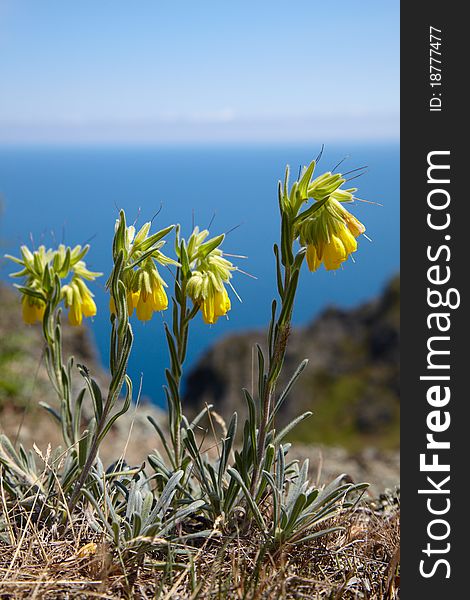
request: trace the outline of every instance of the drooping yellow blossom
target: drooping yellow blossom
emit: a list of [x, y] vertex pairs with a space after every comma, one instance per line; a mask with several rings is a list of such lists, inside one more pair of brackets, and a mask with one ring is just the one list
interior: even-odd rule
[[147, 321], [151, 319], [154, 312], [166, 310], [168, 306], [168, 299], [164, 288], [166, 284], [160, 275], [153, 261], [145, 261], [142, 268], [137, 269], [134, 279], [134, 286], [136, 286], [131, 294], [131, 305], [136, 308], [137, 318], [142, 321]]
[[93, 295], [82, 280], [77, 278], [74, 278], [71, 283], [64, 286], [63, 291], [65, 295], [65, 305], [69, 310], [68, 317], [69, 323], [73, 326], [78, 326], [82, 324], [83, 316], [88, 317], [92, 317], [96, 315], [97, 310], [96, 305], [93, 299]]
[[134, 311], [137, 306], [140, 296], [140, 292], [131, 292], [133, 291], [127, 293], [127, 301], [128, 313], [131, 317]]
[[334, 197], [330, 197], [324, 205], [311, 217], [300, 223], [300, 241], [307, 249], [306, 255], [309, 271], [316, 271], [323, 262], [327, 270], [337, 270], [357, 248], [357, 237], [366, 231], [363, 224], [340, 204]]
[[187, 243], [187, 261], [190, 267], [190, 275], [187, 285], [186, 292], [193, 302], [201, 311], [203, 319], [206, 324], [215, 324], [219, 317], [226, 315], [231, 308], [231, 304], [226, 287], [229, 282], [236, 267], [224, 256], [222, 251], [219, 247], [225, 238], [223, 234], [207, 240], [209, 230], [200, 231], [198, 227], [195, 227]]
[[212, 272], [194, 271], [189, 280], [187, 287], [188, 294], [196, 305], [200, 307], [204, 322], [207, 324], [215, 324], [220, 316], [225, 316], [231, 308], [231, 303], [226, 289], [222, 280], [218, 279]]
[[[204, 322], [207, 324], [215, 324], [219, 317], [226, 315], [231, 308], [231, 302], [226, 288], [224, 284], [228, 282], [231, 275], [229, 269], [234, 269], [233, 265], [218, 255], [216, 263], [217, 267], [212, 270], [214, 266], [213, 261], [202, 261], [199, 265], [199, 270], [194, 270], [188, 282], [187, 289], [188, 295], [192, 298], [193, 302], [200, 307]], [[221, 264], [220, 259], [226, 261], [231, 267], [225, 265], [225, 270], [221, 270]]]
[[364, 233], [365, 233], [365, 226], [355, 217], [352, 214], [345, 210], [344, 212], [346, 213], [344, 217], [347, 226], [349, 230], [355, 238]]
[[[161, 265], [178, 265], [180, 264], [164, 255], [160, 250], [165, 243], [162, 238], [170, 232], [173, 226], [168, 227], [154, 234], [150, 234], [151, 222], [146, 222], [137, 233], [134, 226], [127, 226], [123, 212], [116, 223], [116, 234], [122, 231], [121, 241], [118, 247], [124, 251], [125, 263], [126, 267], [122, 276], [122, 282], [125, 286], [127, 307], [129, 317], [133, 315], [135, 308], [138, 320], [146, 321], [150, 320], [154, 312], [168, 309], [168, 300], [165, 290], [166, 285], [157, 268], [157, 263]], [[114, 297], [110, 297], [110, 313], [117, 314]]]
[[142, 290], [139, 295], [136, 310], [137, 318], [142, 321], [146, 321], [151, 319], [154, 312], [165, 310], [168, 308], [168, 299], [162, 283], [160, 282], [155, 284], [150, 293]]
[[[168, 309], [168, 298], [164, 288], [166, 284], [159, 274], [155, 266], [149, 261], [144, 267], [133, 273], [132, 282], [128, 284], [138, 288], [127, 292], [126, 296], [128, 313], [129, 317], [133, 315], [135, 308], [137, 317], [140, 321], [147, 321], [151, 319], [154, 312], [162, 311]], [[110, 297], [110, 313], [117, 314], [114, 298]]]
[[45, 304], [38, 299], [34, 298], [30, 296], [24, 295], [22, 299], [22, 316], [25, 323], [31, 325], [37, 322], [42, 322], [45, 310]]
[[206, 324], [215, 324], [219, 317], [226, 315], [231, 308], [231, 302], [225, 287], [223, 287], [222, 291], [216, 290], [201, 301], [201, 308], [203, 319]]

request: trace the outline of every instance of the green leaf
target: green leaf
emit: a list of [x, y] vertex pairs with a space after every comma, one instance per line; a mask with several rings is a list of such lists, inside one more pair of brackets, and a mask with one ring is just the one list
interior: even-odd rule
[[[57, 270], [60, 277], [63, 278], [67, 277], [68, 274], [71, 266], [71, 253], [70, 248], [67, 248], [66, 251], [64, 260], [62, 264]], [[85, 250], [85, 255], [87, 251], [88, 250]], [[79, 261], [75, 261], [75, 263], [77, 262]]]
[[172, 476], [167, 483], [155, 507], [152, 511], [149, 517], [149, 521], [154, 521], [160, 511], [165, 512], [168, 510], [171, 500], [175, 493], [178, 485], [184, 474], [183, 470], [177, 470]]
[[290, 220], [287, 214], [283, 212], [281, 219], [281, 254], [282, 264], [285, 266], [291, 265], [293, 261], [292, 243], [291, 234], [291, 227]]
[[173, 224], [169, 226], [148, 237], [145, 241], [139, 244], [139, 251], [145, 252], [154, 247], [159, 241], [170, 233], [174, 229], [175, 225]]
[[299, 517], [307, 502], [307, 495], [304, 493], [300, 493], [296, 498], [290, 514], [289, 519], [285, 527], [286, 531], [286, 535], [288, 536], [296, 529], [297, 521]]
[[160, 532], [160, 536], [162, 537], [176, 525], [188, 517], [193, 514], [200, 508], [205, 505], [204, 500], [197, 500], [192, 503], [186, 507], [176, 512], [176, 513], [165, 525]]
[[321, 209], [329, 199], [329, 195], [319, 201], [315, 201], [315, 203], [307, 209], [295, 217], [293, 224], [296, 225], [302, 221], [309, 218], [313, 217], [317, 211]]
[[229, 475], [234, 479], [235, 479], [240, 486], [242, 490], [249, 507], [257, 523], [263, 533], [267, 532], [266, 531], [266, 526], [264, 520], [260, 511], [254, 499], [248, 489], [240, 474], [233, 468], [229, 467], [228, 470]]
[[244, 387], [242, 390], [247, 404], [249, 416], [246, 426], [248, 429], [248, 438], [251, 442], [251, 446], [254, 453], [256, 448], [256, 408], [254, 400], [249, 392]]
[[191, 272], [190, 265], [190, 257], [188, 256], [188, 252], [186, 246], [185, 240], [183, 239], [180, 244], [179, 254], [182, 273], [185, 280], [190, 276]]
[[128, 376], [124, 375], [125, 382], [127, 387], [125, 399], [121, 410], [111, 417], [101, 433], [98, 437], [100, 443], [106, 435], [109, 430], [117, 419], [127, 412], [131, 404], [132, 398], [132, 382]]
[[126, 223], [125, 212], [121, 209], [119, 217], [119, 223], [114, 235], [113, 242], [113, 256], [116, 264], [118, 255], [124, 252], [125, 245]]
[[147, 416], [148, 421], [150, 422], [155, 429], [163, 445], [168, 457], [172, 462], [174, 461], [174, 457], [172, 453], [169, 448], [166, 438], [166, 436], [158, 424], [152, 416]]
[[276, 445], [293, 429], [297, 426], [300, 422], [309, 417], [313, 414], [311, 411], [307, 411], [290, 422], [287, 426], [283, 428], [275, 438], [273, 443]]
[[281, 324], [285, 323], [290, 320], [291, 315], [296, 292], [298, 283], [299, 275], [300, 272], [297, 268], [293, 273], [290, 279], [283, 301], [283, 305], [279, 316], [278, 323]]
[[234, 441], [236, 435], [237, 427], [237, 413], [235, 412], [232, 417], [230, 421], [226, 436], [222, 446], [222, 451], [219, 464], [218, 475], [218, 481], [217, 481], [219, 489], [221, 488], [224, 474], [226, 469], [230, 454]]
[[201, 258], [205, 258], [216, 248], [222, 243], [225, 237], [225, 234], [222, 234], [200, 245], [198, 251], [198, 256]]
[[169, 329], [168, 325], [164, 322], [164, 329], [170, 354], [172, 374], [176, 377], [180, 377], [182, 372], [175, 341]]
[[62, 421], [60, 414], [53, 408], [50, 405], [43, 401], [39, 401], [39, 405], [43, 407], [49, 414], [51, 414], [54, 419], [59, 423], [63, 422]]
[[262, 470], [262, 475], [264, 479], [270, 486], [272, 491], [273, 507], [273, 516], [272, 514], [273, 521], [271, 530], [274, 536], [279, 527], [280, 513], [280, 504], [281, 502], [280, 493], [272, 476], [267, 470]]
[[281, 261], [279, 251], [279, 246], [274, 243], [273, 250], [275, 256], [276, 266], [276, 277], [278, 292], [281, 299], [284, 295], [284, 288], [282, 276]]
[[298, 185], [298, 191], [299, 195], [302, 199], [307, 199], [307, 188], [313, 175], [316, 164], [316, 162], [314, 159], [305, 170], [300, 179]]
[[78, 462], [81, 469], [83, 469], [84, 466], [88, 457], [88, 451], [89, 447], [90, 435], [89, 431], [84, 431], [82, 436], [78, 442]]
[[280, 395], [273, 409], [270, 419], [270, 424], [272, 424], [274, 418], [285, 400], [308, 363], [308, 359], [304, 359], [299, 365], [293, 375], [284, 389]]
[[194, 430], [194, 429], [198, 424], [204, 416], [209, 415], [210, 410], [213, 408], [213, 404], [209, 404], [204, 407], [196, 416], [191, 422], [188, 427]]
[[265, 361], [264, 357], [263, 352], [259, 344], [256, 344], [257, 353], [258, 359], [258, 390], [259, 398], [263, 398], [265, 391]]
[[78, 367], [80, 373], [85, 380], [93, 405], [96, 422], [99, 422], [103, 414], [103, 400], [100, 387], [98, 385], [95, 380], [90, 377], [88, 369], [83, 365], [77, 364], [77, 369]]
[[107, 532], [110, 537], [116, 544], [119, 548], [119, 540], [120, 536], [119, 527], [118, 523], [114, 522], [111, 526], [109, 523], [97, 501], [89, 490], [84, 487], [81, 489], [81, 493], [86, 497], [98, 514], [99, 518], [99, 522], [104, 526]]
[[45, 296], [40, 292], [30, 287], [21, 285], [14, 284], [15, 287], [21, 292], [26, 295], [42, 300], [43, 302], [47, 302], [47, 300]]

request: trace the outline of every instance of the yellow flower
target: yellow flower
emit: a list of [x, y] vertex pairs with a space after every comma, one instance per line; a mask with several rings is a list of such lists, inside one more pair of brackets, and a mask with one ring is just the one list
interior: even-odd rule
[[82, 314], [81, 305], [79, 302], [75, 302], [69, 307], [68, 319], [71, 326], [77, 326], [81, 325], [83, 316]]
[[73, 326], [78, 326], [82, 324], [83, 316], [88, 317], [96, 316], [97, 309], [91, 293], [84, 282], [80, 279], [76, 277], [68, 286], [64, 286], [65, 298], [65, 305], [69, 310], [68, 317], [69, 323]]
[[31, 325], [37, 321], [42, 322], [45, 310], [45, 304], [39, 300], [30, 296], [24, 295], [22, 299], [22, 316], [25, 323]]
[[138, 291], [136, 292], [132, 292], [132, 291], [127, 293], [127, 301], [128, 313], [131, 317], [134, 311], [134, 310], [137, 306], [140, 297], [140, 293]]
[[220, 316], [225, 316], [231, 308], [231, 303], [225, 287], [223, 287], [222, 291], [216, 290], [201, 301], [201, 308], [204, 322], [207, 324], [215, 324]]
[[326, 270], [335, 270], [339, 268], [344, 261], [346, 261], [350, 254], [357, 250], [357, 241], [345, 225], [337, 226], [336, 233], [331, 233], [326, 243], [322, 244], [308, 244], [307, 249], [307, 263], [310, 271], [316, 271], [322, 262], [325, 266]]
[[341, 238], [335, 235], [331, 235], [328, 243], [324, 246], [322, 257], [326, 270], [333, 270], [338, 269], [342, 262], [346, 261], [348, 254]]
[[364, 233], [365, 233], [365, 226], [355, 217], [347, 211], [344, 212], [348, 213], [345, 216], [346, 225], [355, 238]]
[[155, 311], [160, 311], [168, 309], [168, 299], [162, 283], [153, 289], [153, 303]]
[[[126, 299], [128, 314], [130, 318], [136, 309], [137, 318], [142, 321], [147, 321], [151, 319], [154, 312], [168, 309], [168, 299], [164, 288], [166, 284], [160, 275], [152, 259], [148, 260], [135, 271], [134, 271], [125, 279], [124, 283], [127, 289]], [[110, 313], [117, 314], [115, 302], [113, 296], [110, 299]]]
[[186, 292], [196, 307], [200, 309], [205, 324], [215, 324], [219, 317], [226, 315], [231, 308], [231, 303], [225, 286], [230, 283], [232, 273], [236, 268], [224, 255], [219, 247], [225, 236], [220, 235], [209, 240], [204, 241], [209, 234], [207, 230], [200, 232], [196, 226], [187, 244], [188, 260], [192, 272], [187, 284]]
[[[140, 292], [128, 292], [126, 300], [127, 300], [128, 315], [132, 317], [134, 310], [137, 306], [139, 300]], [[116, 305], [115, 307], [115, 302], [112, 296], [110, 298], [110, 312], [113, 314], [117, 314]]]
[[[22, 258], [8, 257], [23, 268], [18, 272], [11, 275], [15, 277], [26, 277], [25, 288], [21, 289], [23, 294], [22, 303], [23, 318], [26, 323], [31, 324], [37, 321], [43, 321], [46, 305], [51, 308], [50, 315], [54, 312], [60, 302], [51, 302], [57, 298], [64, 301], [65, 306], [69, 311], [69, 320], [72, 325], [80, 325], [84, 316], [89, 317], [96, 315], [96, 306], [91, 293], [85, 284], [85, 280], [92, 281], [102, 274], [89, 271], [82, 259], [87, 254], [89, 247], [76, 246], [72, 249], [62, 244], [55, 250], [46, 250], [45, 245], [32, 252], [25, 246], [20, 247]], [[28, 296], [28, 291], [40, 294], [40, 298]], [[70, 277], [71, 281], [64, 285], [63, 280]]]
[[95, 316], [97, 312], [97, 308], [95, 303], [90, 292], [83, 297], [82, 306], [82, 311], [84, 316], [87, 317], [91, 317]]
[[208, 272], [194, 271], [189, 280], [187, 287], [188, 294], [192, 299], [195, 305], [199, 306], [202, 313], [203, 319], [206, 324], [215, 324], [220, 316], [225, 316], [231, 308], [231, 303], [226, 289], [222, 280], [217, 277], [213, 272], [209, 271]]
[[350, 213], [334, 198], [330, 198], [326, 204], [312, 217], [305, 220], [300, 226], [300, 242], [307, 248], [306, 257], [309, 270], [316, 271], [322, 262], [327, 270], [337, 270], [357, 248], [357, 237], [366, 231], [364, 225]]
[[321, 263], [321, 259], [318, 257], [316, 245], [310, 244], [307, 247], [306, 257], [308, 266], [310, 271], [313, 272], [317, 270]]
[[138, 294], [138, 299], [134, 293], [132, 302], [134, 303], [134, 299], [137, 299], [136, 308], [137, 318], [142, 321], [147, 321], [152, 318], [153, 312], [166, 310], [168, 306], [168, 299], [164, 287], [164, 283], [156, 271], [157, 270], [152, 270], [149, 278], [150, 280], [150, 291], [148, 291], [145, 285]]

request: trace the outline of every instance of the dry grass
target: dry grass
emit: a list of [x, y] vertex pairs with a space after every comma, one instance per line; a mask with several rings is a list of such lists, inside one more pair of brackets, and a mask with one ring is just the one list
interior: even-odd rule
[[266, 600], [289, 599], [339, 599], [396, 600], [399, 596], [399, 507], [388, 499], [381, 503], [364, 506], [342, 520], [344, 530], [301, 546], [272, 553], [262, 551], [263, 545], [256, 535], [214, 536], [199, 547], [163, 547], [148, 555], [143, 565], [123, 567], [115, 550], [90, 532], [83, 516], [74, 520], [74, 527], [65, 534], [53, 529], [39, 528], [27, 513], [10, 515], [10, 543], [0, 542], [0, 598], [5, 599], [31, 599], [36, 598], [59, 599], [104, 598], [172, 599], [253, 599]]

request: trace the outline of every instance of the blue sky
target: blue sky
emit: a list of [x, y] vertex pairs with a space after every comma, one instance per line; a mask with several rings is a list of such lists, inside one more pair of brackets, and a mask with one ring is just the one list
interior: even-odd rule
[[0, 0], [0, 143], [43, 142], [105, 142], [308, 141], [314, 134], [324, 139], [389, 139], [398, 137], [399, 91], [399, 1], [381, 2], [374, 0], [298, 1], [174, 2], [154, 0], [81, 0], [77, 2], [61, 0]]

